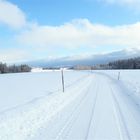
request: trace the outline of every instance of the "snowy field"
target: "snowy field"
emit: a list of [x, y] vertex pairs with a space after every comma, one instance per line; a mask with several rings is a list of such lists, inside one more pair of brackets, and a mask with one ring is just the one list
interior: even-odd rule
[[120, 80], [118, 80], [118, 70], [98, 71], [70, 71], [66, 70], [64, 73], [65, 77], [66, 91], [62, 93], [61, 76], [61, 71], [52, 71], [29, 73], [0, 75], [1, 92], [0, 93], [0, 140], [140, 140], [140, 70], [120, 70]]
[[[60, 91], [62, 90], [61, 77], [61, 72], [59, 71], [49, 71], [45, 72], [27, 73], [10, 74], [6, 74], [0, 75], [0, 83], [1, 87], [0, 96], [1, 101], [0, 102], [0, 112], [26, 103], [31, 101], [33, 99], [40, 98], [41, 96], [45, 96], [50, 94], [54, 92]], [[70, 86], [82, 78], [86, 76], [87, 76], [88, 73], [72, 71], [71, 72], [67, 71], [65, 71], [65, 86], [68, 87]]]
[[127, 88], [129, 92], [127, 93], [129, 94], [131, 94], [129, 95], [134, 97], [131, 97], [136, 99], [134, 100], [138, 100], [137, 101], [140, 105], [140, 70], [108, 70], [104, 71], [106, 70], [100, 70], [102, 71], [97, 71], [98, 73], [105, 74], [114, 79], [115, 80], [119, 79], [118, 78], [119, 73], [120, 73], [119, 84], [123, 87]]

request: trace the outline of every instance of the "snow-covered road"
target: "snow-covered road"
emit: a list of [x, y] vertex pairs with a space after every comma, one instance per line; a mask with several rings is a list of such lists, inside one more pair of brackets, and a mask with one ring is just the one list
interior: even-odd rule
[[34, 137], [33, 140], [44, 140], [49, 139], [62, 140], [140, 140], [140, 108], [137, 103], [134, 102], [126, 92], [124, 89], [120, 88], [116, 81], [114, 81], [105, 76], [96, 74], [96, 75], [93, 74], [91, 83], [87, 92], [83, 94], [80, 94], [79, 98], [74, 102], [68, 106], [57, 116], [49, 123], [45, 125], [40, 130]]
[[[64, 93], [60, 93], [50, 96], [46, 98], [40, 99], [28, 105], [23, 107], [23, 109], [14, 110], [16, 115], [11, 115], [13, 111], [11, 113], [7, 113], [0, 117], [0, 140], [50, 140], [140, 140], [140, 108], [139, 103], [132, 99], [128, 91], [128, 90], [121, 86], [117, 80], [112, 79], [106, 75], [98, 73], [92, 73], [84, 79], [79, 82], [71, 87]], [[8, 118], [4, 118], [5, 115]]]

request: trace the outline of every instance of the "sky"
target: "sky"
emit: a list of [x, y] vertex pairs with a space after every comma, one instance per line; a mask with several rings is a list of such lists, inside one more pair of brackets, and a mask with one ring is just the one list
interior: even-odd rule
[[67, 56], [99, 54], [109, 52], [125, 49], [129, 49], [133, 48], [140, 49], [140, 0], [68, 0], [4, 0], [0, 0], [0, 61], [9, 63], [13, 62], [17, 62], [30, 61], [40, 59], [48, 59]]

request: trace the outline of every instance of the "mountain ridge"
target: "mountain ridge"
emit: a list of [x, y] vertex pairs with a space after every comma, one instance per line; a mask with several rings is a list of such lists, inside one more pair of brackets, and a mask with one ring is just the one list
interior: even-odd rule
[[43, 59], [32, 61], [27, 62], [25, 63], [33, 67], [66, 67], [78, 65], [91, 65], [104, 64], [117, 60], [122, 59], [126, 59], [130, 58], [139, 57], [140, 55], [140, 49], [126, 49], [124, 50], [116, 51], [108, 53], [99, 54], [87, 55], [78, 55], [62, 57], [49, 59]]

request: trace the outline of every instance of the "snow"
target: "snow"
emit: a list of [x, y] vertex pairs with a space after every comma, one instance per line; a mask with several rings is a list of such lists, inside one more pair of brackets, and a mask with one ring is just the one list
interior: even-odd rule
[[[49, 96], [45, 96], [36, 100], [34, 100], [31, 102], [22, 106], [23, 107], [16, 107], [16, 108], [3, 113], [0, 117], [0, 130], [1, 136], [0, 134], [0, 139], [7, 139], [7, 137], [11, 140], [20, 139], [20, 140], [28, 138], [26, 137], [31, 137], [33, 132], [35, 131], [43, 124], [48, 121], [68, 104], [74, 100], [79, 94], [87, 89], [86, 84], [88, 87], [88, 83], [90, 83], [90, 78], [87, 77], [84, 81], [80, 82], [75, 86], [74, 84], [73, 88], [68, 90], [67, 94], [59, 92], [57, 94], [53, 94]], [[82, 87], [79, 92], [79, 87], [78, 90], [78, 94], [75, 94], [76, 91], [78, 86]]]
[[3, 86], [1, 87], [0, 100], [0, 140], [71, 140], [89, 140], [93, 139], [98, 140], [140, 140], [140, 95], [139, 91], [140, 87], [140, 71], [131, 71], [133, 70], [120, 71], [121, 73], [120, 80], [117, 79], [118, 74], [118, 70], [102, 71], [70, 71], [64, 70], [66, 86], [66, 90], [63, 94], [61, 84], [61, 71], [53, 71], [17, 74], [10, 74], [0, 75], [0, 82]]
[[44, 72], [42, 68], [33, 68], [32, 67], [31, 72]]
[[[6, 74], [0, 75], [0, 85], [3, 85], [1, 86], [0, 99], [0, 112], [2, 112], [9, 109], [20, 105], [25, 104], [36, 98], [40, 98], [42, 96], [48, 95], [53, 93], [54, 92], [60, 91], [62, 90], [61, 79], [61, 71], [47, 71], [49, 72], [28, 73], [8, 74]], [[65, 86], [67, 87], [76, 82], [87, 75], [87, 73], [80, 72], [74, 71], [70, 72], [68, 71], [64, 71], [65, 79]]]
[[128, 92], [129, 95], [130, 93], [130, 96], [134, 96], [131, 98], [135, 98], [136, 101], [137, 99], [137, 103], [140, 104], [140, 70], [108, 70], [104, 71], [106, 70], [102, 70], [100, 71], [96, 71], [99, 73], [104, 74], [112, 78], [117, 80], [118, 79], [118, 75], [120, 71], [120, 78], [119, 83], [122, 87], [123, 89], [123, 87], [127, 88]]

